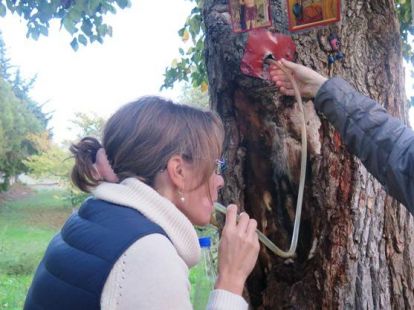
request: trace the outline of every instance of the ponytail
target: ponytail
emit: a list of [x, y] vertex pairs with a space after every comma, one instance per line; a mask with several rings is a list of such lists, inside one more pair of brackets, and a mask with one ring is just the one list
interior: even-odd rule
[[100, 180], [100, 176], [97, 173], [94, 164], [96, 161], [96, 155], [98, 150], [102, 147], [100, 143], [96, 138], [90, 137], [85, 137], [76, 144], [72, 144], [69, 149], [73, 155], [75, 159], [75, 164], [72, 169], [71, 176], [72, 182], [81, 190], [85, 192], [89, 192], [91, 187], [97, 186]]

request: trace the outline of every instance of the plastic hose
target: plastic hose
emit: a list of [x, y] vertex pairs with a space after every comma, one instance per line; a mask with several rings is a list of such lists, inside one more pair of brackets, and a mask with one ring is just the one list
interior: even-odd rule
[[[304, 188], [306, 173], [307, 147], [307, 140], [306, 127], [302, 103], [302, 99], [296, 82], [291, 74], [284, 66], [277, 63], [272, 59], [266, 59], [266, 61], [271, 62], [278, 66], [288, 77], [293, 86], [296, 100], [298, 102], [301, 113], [302, 128], [301, 131], [301, 167], [299, 187], [294, 224], [293, 234], [289, 250], [287, 251], [283, 251], [278, 247], [260, 231], [256, 230], [260, 241], [273, 253], [283, 258], [291, 258], [295, 256], [298, 240], [302, 208]], [[214, 206], [216, 211], [226, 214], [226, 207], [219, 203], [215, 203]]]

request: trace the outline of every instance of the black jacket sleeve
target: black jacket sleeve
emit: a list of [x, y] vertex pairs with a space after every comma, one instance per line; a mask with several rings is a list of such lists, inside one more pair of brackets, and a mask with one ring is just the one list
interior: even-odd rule
[[399, 120], [387, 114], [386, 110], [373, 100], [360, 94], [341, 78], [332, 78], [322, 85], [315, 98], [315, 106], [318, 111], [324, 114], [327, 118], [340, 133], [350, 152], [358, 156], [369, 172], [377, 178], [384, 186], [387, 192], [406, 206], [409, 211], [414, 215], [414, 132]]

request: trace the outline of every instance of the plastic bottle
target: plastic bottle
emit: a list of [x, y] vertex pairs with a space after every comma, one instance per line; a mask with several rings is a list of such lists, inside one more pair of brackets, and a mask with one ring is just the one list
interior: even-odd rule
[[193, 304], [194, 310], [205, 310], [207, 305], [210, 293], [214, 288], [215, 283], [216, 279], [216, 273], [214, 264], [212, 259], [211, 250], [211, 237], [199, 237], [199, 242], [201, 249], [201, 258], [199, 263], [195, 267], [196, 280], [194, 286], [194, 293]]

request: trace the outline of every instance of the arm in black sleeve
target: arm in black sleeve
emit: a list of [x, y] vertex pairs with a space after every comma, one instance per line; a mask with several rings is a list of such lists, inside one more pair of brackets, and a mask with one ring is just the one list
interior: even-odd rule
[[386, 110], [379, 105], [373, 100], [360, 94], [344, 80], [339, 78], [333, 78], [324, 83], [315, 97], [315, 106], [317, 110], [323, 113], [326, 117], [340, 133], [350, 152], [358, 156], [369, 172], [375, 176], [384, 186], [387, 192], [407, 207], [410, 212], [414, 214], [414, 132], [399, 120], [387, 114]]

